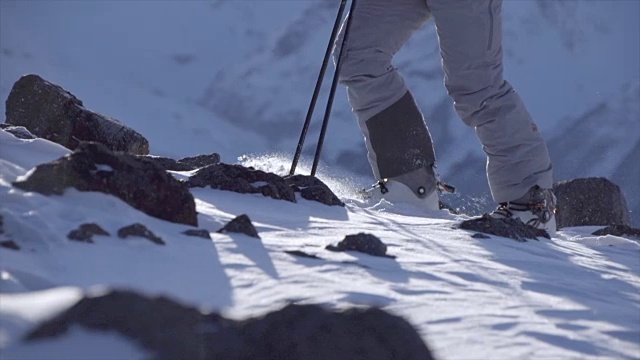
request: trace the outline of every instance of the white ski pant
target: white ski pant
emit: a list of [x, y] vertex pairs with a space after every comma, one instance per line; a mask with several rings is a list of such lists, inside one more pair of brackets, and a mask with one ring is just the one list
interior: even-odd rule
[[[404, 120], [400, 117], [385, 125], [395, 139], [386, 139], [385, 145], [371, 144], [367, 122], [400, 101], [408, 92], [404, 80], [392, 63], [393, 57], [416, 30], [420, 29], [431, 16], [436, 25], [445, 77], [444, 82], [449, 95], [453, 98], [455, 109], [465, 124], [474, 128], [487, 156], [487, 176], [494, 200], [498, 202], [512, 201], [522, 196], [535, 184], [543, 188], [552, 188], [552, 168], [546, 145], [519, 96], [508, 82], [503, 79], [501, 0], [357, 0], [349, 36], [342, 59], [340, 81], [347, 86], [348, 98], [365, 137], [374, 174], [381, 177], [379, 169], [386, 165], [377, 163], [380, 153], [393, 150], [389, 144], [405, 144], [415, 131], [402, 134], [396, 129], [402, 126]], [[344, 34], [344, 23], [334, 51], [335, 59]], [[427, 130], [424, 142], [431, 142]]]

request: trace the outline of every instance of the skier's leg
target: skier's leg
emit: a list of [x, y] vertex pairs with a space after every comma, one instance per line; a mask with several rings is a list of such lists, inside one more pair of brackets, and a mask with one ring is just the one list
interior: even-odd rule
[[[376, 178], [399, 181], [413, 191], [412, 197], [423, 199], [431, 195], [435, 196], [437, 205], [436, 183], [432, 168], [435, 158], [431, 138], [420, 112], [402, 77], [392, 63], [392, 58], [413, 33], [422, 27], [430, 16], [424, 0], [359, 0], [354, 11], [348, 40], [343, 54], [340, 81], [347, 86], [348, 98], [365, 138], [370, 163]], [[343, 28], [336, 43], [335, 60], [341, 43]]]
[[474, 127], [487, 155], [487, 174], [493, 197], [498, 202], [508, 202], [520, 198], [535, 185], [545, 189], [552, 188], [552, 168], [546, 144], [519, 96], [508, 82], [503, 79], [501, 0], [427, 0], [427, 5], [433, 16], [436, 24], [445, 74], [445, 86], [454, 100], [457, 113], [467, 125]]

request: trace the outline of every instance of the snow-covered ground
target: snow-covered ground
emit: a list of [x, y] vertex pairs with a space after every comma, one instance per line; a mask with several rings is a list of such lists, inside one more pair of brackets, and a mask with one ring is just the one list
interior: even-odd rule
[[[354, 195], [354, 185], [360, 180], [320, 175], [348, 205], [342, 209], [304, 200], [296, 204], [255, 195], [245, 195], [205, 188], [193, 189], [201, 228], [211, 231], [212, 241], [180, 234], [189, 226], [169, 223], [143, 214], [113, 196], [69, 190], [62, 196], [49, 197], [12, 188], [10, 183], [40, 162], [56, 159], [68, 151], [43, 139], [20, 140], [0, 130], [0, 214], [3, 218], [3, 240], [13, 239], [23, 248], [19, 251], [0, 248], [0, 353], [3, 359], [100, 358], [144, 358], [144, 350], [118, 334], [91, 332], [78, 327], [60, 339], [24, 344], [19, 338], [36, 324], [76, 302], [84, 291], [95, 292], [107, 287], [130, 288], [151, 295], [164, 294], [196, 307], [216, 310], [234, 318], [246, 318], [280, 308], [288, 302], [317, 303], [336, 308], [374, 304], [410, 320], [440, 359], [600, 359], [604, 358], [633, 359], [640, 357], [640, 242], [615, 236], [588, 236], [596, 227], [561, 230], [554, 239], [520, 243], [506, 238], [474, 239], [469, 232], [452, 228], [460, 218], [443, 211], [429, 213], [381, 202], [363, 202]], [[141, 222], [166, 241], [166, 246], [156, 245], [146, 240], [96, 236], [94, 245], [66, 240], [66, 234], [85, 222], [95, 222], [113, 235], [121, 226]], [[359, 231], [374, 234], [388, 245], [388, 251], [395, 259], [373, 257], [356, 253], [333, 253], [323, 248]], [[249, 215], [260, 234], [261, 240], [241, 235], [223, 235], [214, 232], [240, 213]], [[268, 164], [267, 170], [286, 169], [280, 158], [244, 159], [245, 163]], [[290, 256], [284, 250], [303, 250], [322, 259], [309, 259]]]

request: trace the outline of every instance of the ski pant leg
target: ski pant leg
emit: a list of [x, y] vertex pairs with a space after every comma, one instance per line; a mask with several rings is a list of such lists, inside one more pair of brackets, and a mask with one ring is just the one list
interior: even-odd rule
[[519, 96], [508, 82], [503, 79], [503, 66], [501, 4], [503, 0], [427, 0], [427, 5], [435, 21], [440, 44], [447, 91], [454, 101], [456, 111], [466, 124], [474, 128], [487, 156], [487, 176], [494, 200], [498, 202], [512, 201], [522, 196], [535, 184], [543, 188], [552, 188], [552, 168], [546, 144]]
[[[359, 0], [354, 11], [349, 36], [342, 56], [342, 65], [339, 79], [341, 83], [346, 85], [348, 98], [365, 139], [370, 163], [377, 179], [398, 177], [413, 172], [427, 191], [435, 190], [435, 181], [430, 180], [429, 185], [424, 183], [432, 170], [431, 166], [435, 161], [432, 142], [422, 115], [397, 69], [392, 64], [393, 57], [416, 30], [420, 29], [429, 18], [429, 13], [424, 0]], [[336, 60], [344, 34], [344, 23], [334, 49], [334, 60]], [[417, 190], [418, 184], [404, 176], [405, 182], [414, 183], [411, 187]]]

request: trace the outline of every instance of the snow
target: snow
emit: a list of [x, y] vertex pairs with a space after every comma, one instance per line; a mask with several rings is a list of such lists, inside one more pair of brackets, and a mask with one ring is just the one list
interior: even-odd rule
[[[240, 319], [269, 312], [289, 302], [322, 304], [334, 308], [374, 305], [409, 319], [440, 359], [533, 358], [570, 359], [640, 359], [640, 244], [632, 238], [589, 235], [599, 227], [562, 229], [553, 239], [518, 243], [504, 238], [472, 239], [466, 231], [452, 229], [463, 217], [357, 198], [355, 190], [372, 184], [360, 134], [347, 103], [343, 87], [339, 87], [318, 174], [348, 206], [330, 207], [301, 199], [298, 204], [204, 188], [193, 189], [200, 227], [210, 231], [212, 241], [183, 235], [188, 226], [168, 223], [139, 212], [113, 196], [69, 190], [62, 196], [44, 196], [11, 188], [11, 182], [27, 175], [36, 165], [68, 155], [69, 149], [42, 139], [22, 140], [0, 130], [0, 214], [4, 220], [0, 241], [15, 240], [21, 247], [20, 252], [0, 247], [0, 356], [4, 359], [47, 358], [142, 358], [146, 354], [135, 344], [117, 334], [92, 332], [79, 327], [58, 339], [23, 344], [19, 339], [39, 322], [72, 305], [81, 295], [110, 287], [134, 289], [149, 295], [164, 294], [184, 303]], [[36, 73], [72, 92], [90, 109], [116, 118], [149, 138], [152, 155], [176, 158], [219, 152], [223, 160], [281, 174], [287, 174], [337, 6], [332, 1], [298, 0], [185, 2], [103, 1], [0, 1], [0, 6], [0, 98], [6, 99], [14, 82], [23, 74]], [[617, 178], [640, 221], [639, 168], [623, 168], [621, 163], [631, 164], [640, 139], [640, 31], [638, 20], [640, 1], [505, 1], [505, 74], [524, 99], [550, 145], [559, 160], [566, 177], [624, 175]], [[409, 42], [395, 60], [424, 111], [433, 134], [442, 177], [475, 197], [470, 200], [481, 204], [487, 191], [483, 175], [472, 174], [455, 181], [472, 159], [483, 168], [482, 153], [474, 133], [457, 119], [444, 90], [435, 34], [432, 22]], [[373, 233], [387, 244], [393, 259], [327, 251], [323, 248], [357, 232]], [[214, 232], [239, 214], [248, 214], [262, 239]], [[118, 239], [117, 229], [135, 222], [142, 223], [167, 243], [162, 247], [140, 238]], [[72, 242], [65, 235], [85, 222], [96, 222], [112, 236], [94, 236], [94, 244]], [[312, 150], [324, 106], [319, 106], [297, 172], [309, 174]], [[303, 250], [322, 259], [295, 258], [284, 250]], [[582, 140], [584, 136], [597, 134], [597, 143]], [[171, 172], [181, 180], [193, 172]]]
[[[29, 170], [22, 166], [33, 153], [46, 160], [62, 155], [57, 146], [45, 140], [19, 140], [2, 134], [0, 146], [4, 163], [0, 193], [5, 238], [16, 240], [22, 248], [19, 252], [0, 247], [0, 335], [3, 359], [46, 358], [50, 353], [63, 358], [141, 358], [139, 346], [115, 333], [95, 333], [79, 327], [61, 338], [24, 344], [19, 339], [36, 324], [76, 302], [83, 292], [94, 293], [110, 287], [133, 289], [149, 295], [163, 294], [198, 308], [214, 310], [236, 319], [265, 314], [290, 302], [322, 304], [336, 309], [376, 305], [409, 319], [440, 359], [517, 358], [637, 358], [640, 354], [640, 242], [618, 237], [588, 235], [599, 227], [571, 228], [558, 232], [555, 238], [519, 243], [505, 238], [473, 239], [468, 232], [453, 229], [455, 222], [465, 218], [442, 211], [429, 212], [356, 197], [354, 190], [361, 179], [319, 174], [347, 204], [346, 208], [330, 207], [303, 199], [296, 203], [205, 188], [193, 189], [201, 228], [208, 229], [213, 240], [191, 237], [181, 234], [188, 226], [170, 223], [145, 215], [112, 196], [68, 190], [61, 196], [45, 196], [13, 189], [9, 183]], [[359, 231], [371, 233], [382, 239], [395, 259], [379, 258], [353, 252], [333, 253], [323, 248]], [[249, 215], [262, 240], [238, 234], [219, 234], [214, 232], [240, 213]], [[142, 223], [168, 243], [161, 247], [141, 238], [118, 239], [117, 228], [136, 222]], [[66, 233], [86, 222], [96, 222], [113, 236], [94, 236], [94, 245], [66, 240]], [[259, 159], [243, 158], [243, 163], [263, 163], [262, 170], [285, 169], [286, 159], [276, 157]], [[285, 250], [300, 250], [322, 259], [300, 258], [287, 254]]]

